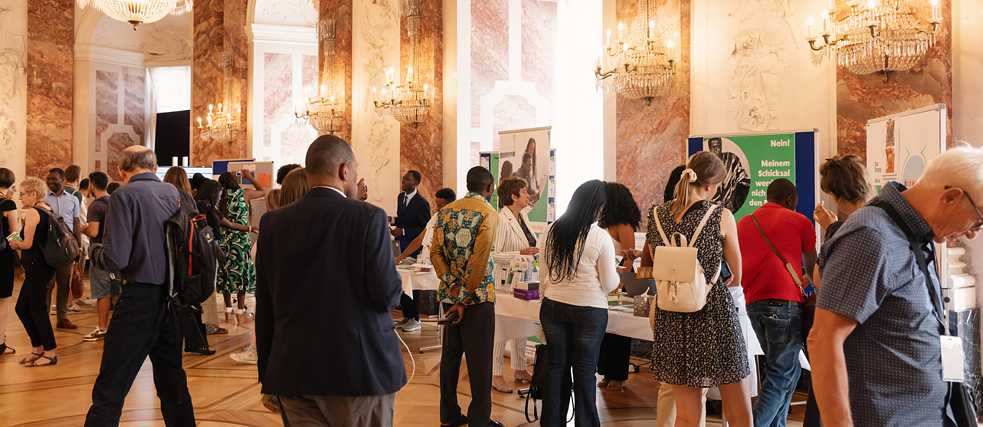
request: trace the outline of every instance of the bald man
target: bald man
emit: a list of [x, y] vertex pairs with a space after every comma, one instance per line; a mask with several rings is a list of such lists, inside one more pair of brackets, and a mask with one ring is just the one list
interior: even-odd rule
[[390, 313], [399, 304], [402, 288], [392, 253], [386, 213], [382, 209], [356, 199], [358, 192], [357, 161], [349, 143], [337, 137], [326, 134], [311, 143], [306, 156], [306, 173], [312, 190], [302, 199], [265, 214], [261, 221], [257, 254], [256, 329], [259, 377], [263, 393], [279, 396], [284, 426], [393, 426], [394, 394], [406, 384], [406, 374], [398, 341]]

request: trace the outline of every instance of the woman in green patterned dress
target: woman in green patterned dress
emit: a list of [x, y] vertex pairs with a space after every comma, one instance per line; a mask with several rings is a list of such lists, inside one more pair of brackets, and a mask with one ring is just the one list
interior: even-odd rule
[[[237, 306], [234, 312], [236, 321], [240, 323], [253, 316], [245, 312], [245, 294], [255, 292], [255, 270], [250, 254], [251, 245], [249, 232], [258, 232], [258, 227], [250, 227], [248, 232], [225, 228], [221, 234], [221, 247], [226, 255], [226, 261], [219, 266], [217, 285], [217, 290], [223, 293], [226, 309], [226, 320], [230, 322], [233, 318], [232, 293], [237, 294]], [[265, 196], [263, 187], [248, 171], [243, 170], [240, 175], [251, 182], [256, 190], [245, 190], [240, 187], [236, 176], [230, 172], [223, 173], [218, 179], [223, 188], [223, 193], [219, 203], [219, 210], [223, 217], [232, 223], [247, 226], [249, 222], [249, 201]]]

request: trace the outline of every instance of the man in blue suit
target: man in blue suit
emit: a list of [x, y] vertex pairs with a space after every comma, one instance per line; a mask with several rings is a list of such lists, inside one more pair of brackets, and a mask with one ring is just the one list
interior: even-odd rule
[[401, 281], [394, 265], [385, 211], [357, 199], [357, 161], [349, 143], [335, 136], [325, 135], [314, 141], [306, 154], [306, 173], [312, 189], [304, 198], [263, 215], [261, 222], [256, 269], [256, 329], [259, 377], [263, 393], [280, 396], [284, 426], [338, 425], [393, 426], [394, 394], [406, 384], [406, 373], [390, 311], [395, 309], [401, 293]]
[[[391, 232], [392, 236], [399, 242], [400, 250], [409, 246], [412, 241], [425, 231], [426, 225], [431, 218], [429, 202], [416, 190], [423, 179], [419, 171], [409, 170], [402, 178], [401, 185], [402, 193], [398, 194], [397, 207], [397, 215], [394, 219], [394, 227]], [[412, 299], [404, 293], [401, 299], [403, 318], [397, 326], [401, 326], [404, 332], [416, 331], [420, 329], [418, 306], [420, 297], [420, 291], [414, 289]], [[420, 254], [422, 248], [409, 255], [415, 257]]]

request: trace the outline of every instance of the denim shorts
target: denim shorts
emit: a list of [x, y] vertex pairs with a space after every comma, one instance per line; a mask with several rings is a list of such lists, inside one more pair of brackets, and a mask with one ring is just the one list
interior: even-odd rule
[[89, 275], [90, 289], [92, 298], [97, 299], [109, 297], [119, 297], [121, 290], [121, 281], [111, 279], [111, 273], [107, 271], [99, 269], [90, 265]]

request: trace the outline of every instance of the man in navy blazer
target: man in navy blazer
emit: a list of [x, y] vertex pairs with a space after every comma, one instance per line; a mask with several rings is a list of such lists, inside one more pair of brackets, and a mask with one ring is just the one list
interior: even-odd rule
[[301, 200], [268, 213], [262, 217], [257, 255], [256, 326], [259, 377], [263, 393], [280, 396], [284, 425], [357, 425], [392, 426], [395, 393], [407, 383], [401, 351], [390, 313], [397, 305], [402, 294], [401, 280], [395, 269], [385, 212], [370, 204], [356, 200], [357, 162], [350, 145], [336, 136], [326, 135], [315, 139], [306, 154], [306, 172], [312, 190]]
[[[419, 171], [413, 170], [408, 170], [401, 179], [401, 192], [397, 199], [397, 215], [394, 222], [395, 228], [391, 230], [391, 234], [399, 243], [401, 251], [406, 248], [421, 234], [425, 232], [426, 225], [431, 218], [429, 202], [416, 190], [423, 179]], [[416, 331], [420, 329], [418, 304], [420, 299], [420, 290], [414, 290], [412, 299], [404, 293], [401, 299], [401, 303], [403, 318], [398, 325], [406, 332]], [[422, 252], [422, 247], [408, 256], [416, 257]]]

